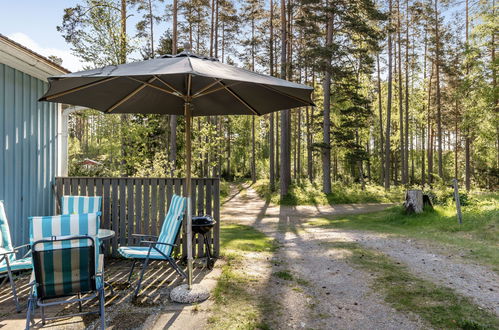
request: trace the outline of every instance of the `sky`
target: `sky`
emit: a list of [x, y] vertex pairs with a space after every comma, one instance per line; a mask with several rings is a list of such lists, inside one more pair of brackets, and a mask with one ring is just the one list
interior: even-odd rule
[[61, 35], [55, 28], [62, 23], [63, 10], [68, 7], [73, 6], [79, 1], [75, 0], [50, 0], [46, 1], [34, 0], [0, 0], [0, 33], [30, 49], [44, 56], [55, 55], [63, 59], [63, 66], [71, 71], [76, 71], [81, 70], [83, 65], [78, 58], [72, 55], [70, 48]]

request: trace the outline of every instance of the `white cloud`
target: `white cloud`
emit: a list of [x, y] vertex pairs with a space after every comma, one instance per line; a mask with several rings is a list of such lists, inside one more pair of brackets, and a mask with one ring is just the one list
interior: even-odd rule
[[32, 39], [24, 33], [20, 32], [16, 32], [6, 36], [27, 48], [42, 55], [46, 57], [53, 55], [62, 58], [63, 61], [62, 66], [73, 72], [82, 70], [84, 64], [76, 56], [72, 55], [70, 50], [58, 49], [59, 48], [44, 47]]

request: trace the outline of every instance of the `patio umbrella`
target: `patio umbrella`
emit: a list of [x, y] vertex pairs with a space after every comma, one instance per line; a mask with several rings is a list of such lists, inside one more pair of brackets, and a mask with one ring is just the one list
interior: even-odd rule
[[184, 115], [186, 122], [185, 132], [186, 148], [186, 170], [187, 226], [188, 280], [189, 289], [192, 285], [192, 219], [190, 198], [191, 194], [191, 117], [196, 116], [229, 115], [262, 115], [275, 111], [314, 104], [311, 99], [313, 88], [273, 77], [257, 73], [221, 63], [217, 59], [196, 55], [186, 51], [176, 55], [167, 55], [148, 60], [84, 71], [49, 78], [49, 89], [40, 100], [83, 106], [109, 113], [130, 113]]

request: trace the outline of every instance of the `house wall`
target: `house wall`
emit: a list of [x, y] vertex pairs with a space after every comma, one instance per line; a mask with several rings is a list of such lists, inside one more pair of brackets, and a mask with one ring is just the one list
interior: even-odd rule
[[4, 201], [14, 245], [27, 244], [29, 235], [28, 216], [54, 214], [54, 202], [52, 188], [55, 176], [61, 171], [61, 162], [58, 158], [58, 150], [60, 143], [58, 135], [61, 134], [60, 107], [56, 104], [37, 101], [48, 87], [46, 82], [4, 64], [0, 63], [0, 200]]

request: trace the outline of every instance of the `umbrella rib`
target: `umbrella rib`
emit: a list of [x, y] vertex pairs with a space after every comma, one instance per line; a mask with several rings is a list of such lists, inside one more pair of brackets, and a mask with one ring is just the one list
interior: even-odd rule
[[155, 76], [147, 81], [147, 83], [143, 82], [143, 84], [130, 93], [112, 106], [108, 109], [107, 108], [106, 113], [110, 113], [111, 112], [118, 107], [127, 101], [138, 93], [146, 87], [153, 81], [157, 79], [156, 78]]
[[82, 86], [77, 87], [49, 96], [46, 97], [45, 100], [51, 100], [68, 94], [85, 89], [94, 86], [98, 85], [102, 83], [110, 81], [115, 79], [119, 77], [116, 76], [114, 77], [110, 77], [102, 79], [101, 80], [86, 84]]
[[155, 77], [162, 83], [173, 91], [179, 95], [176, 96], [183, 96], [183, 94], [168, 83], [161, 79], [159, 76], [155, 75], [154, 77]]
[[222, 80], [220, 79], [215, 79], [215, 81], [209, 84], [193, 95], [192, 97], [195, 98], [199, 96], [204, 92], [213, 86], [217, 84]]
[[249, 104], [245, 101], [235, 92], [221, 81], [219, 81], [219, 85], [220, 84], [233, 96], [241, 103], [247, 107], [252, 112], [256, 115], [260, 115], [261, 114], [257, 111]]
[[[226, 89], [226, 86], [222, 86], [205, 92], [199, 92], [194, 95], [193, 98], [197, 98], [202, 96], [206, 96], [207, 95], [218, 91], [224, 89]], [[227, 87], [232, 86], [234, 86], [241, 83], [242, 82], [234, 82], [236, 83], [228, 84]], [[217, 82], [218, 84], [218, 81]]]
[[[159, 90], [168, 94], [173, 95], [178, 97], [182, 97], [181, 94], [177, 94], [177, 92], [173, 92], [160, 87], [147, 82], [145, 82], [135, 78], [129, 76], [128, 78], [135, 81], [145, 85], [152, 88]], [[154, 78], [160, 80], [157, 76], [154, 76]]]
[[264, 84], [259, 85], [265, 88], [278, 93], [287, 97], [293, 98], [293, 99], [303, 103], [306, 105], [309, 105], [314, 106], [314, 104], [303, 100], [297, 97], [292, 95], [278, 90], [274, 88]]

